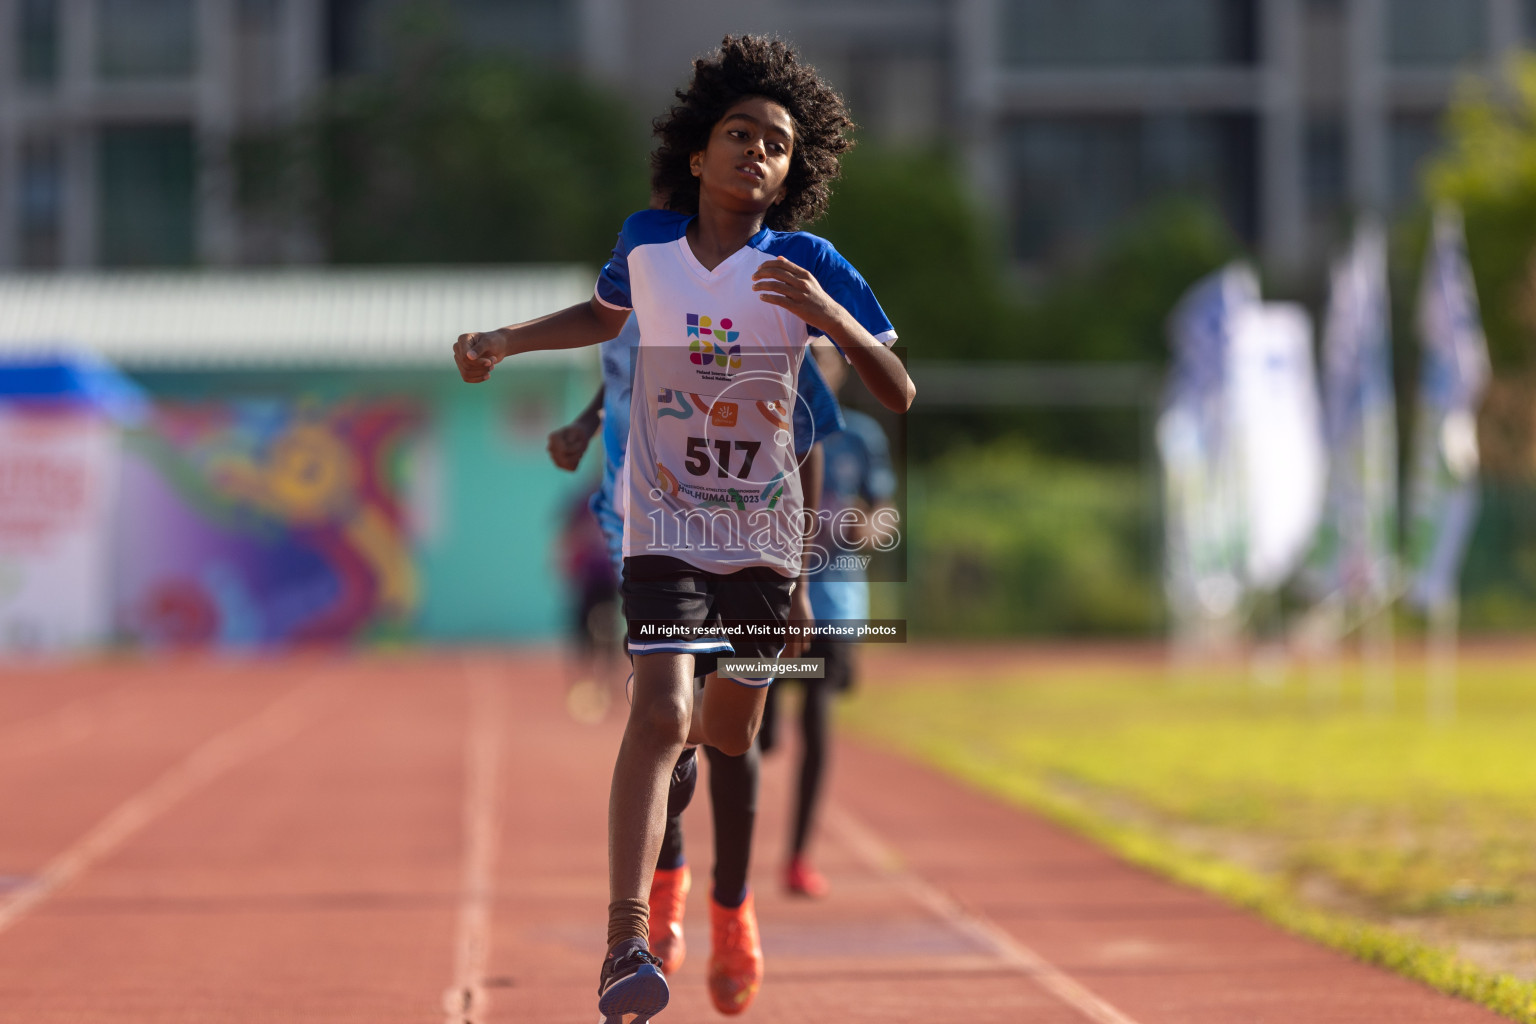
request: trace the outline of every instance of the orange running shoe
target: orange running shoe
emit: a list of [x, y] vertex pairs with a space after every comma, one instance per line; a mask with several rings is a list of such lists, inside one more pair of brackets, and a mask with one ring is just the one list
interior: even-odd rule
[[830, 887], [828, 881], [802, 856], [795, 856], [786, 869], [785, 880], [785, 888], [790, 893], [818, 899], [826, 895]]
[[708, 973], [708, 985], [714, 1006], [721, 1014], [734, 1015], [744, 1012], [751, 1004], [760, 988], [764, 973], [764, 962], [755, 912], [753, 896], [750, 892], [739, 908], [726, 908], [710, 899], [712, 950]]
[[650, 913], [650, 950], [661, 962], [661, 969], [664, 974], [673, 975], [681, 966], [687, 954], [683, 931], [683, 919], [687, 896], [691, 887], [691, 875], [688, 864], [675, 869], [657, 870], [654, 874], [649, 901]]

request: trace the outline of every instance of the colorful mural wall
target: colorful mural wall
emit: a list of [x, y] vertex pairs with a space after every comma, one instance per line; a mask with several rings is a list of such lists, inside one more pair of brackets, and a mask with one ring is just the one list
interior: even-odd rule
[[406, 500], [407, 450], [424, 417], [420, 407], [401, 399], [352, 399], [329, 403], [286, 399], [201, 402], [161, 401], [147, 428], [134, 433], [125, 444], [114, 607], [117, 629], [124, 639], [154, 646], [204, 645], [256, 647], [323, 641], [367, 640], [408, 633], [418, 613], [421, 599]]

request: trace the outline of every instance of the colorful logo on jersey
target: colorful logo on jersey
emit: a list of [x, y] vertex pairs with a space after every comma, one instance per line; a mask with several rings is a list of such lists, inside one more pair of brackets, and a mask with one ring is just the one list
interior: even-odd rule
[[741, 368], [740, 345], [732, 344], [739, 338], [740, 332], [732, 329], [734, 323], [728, 318], [723, 318], [716, 324], [710, 316], [690, 313], [686, 315], [690, 360], [693, 365], [701, 367], [711, 366], [733, 372]]
[[723, 427], [735, 427], [738, 421], [739, 407], [735, 402], [717, 401], [710, 408], [710, 421], [712, 425]]

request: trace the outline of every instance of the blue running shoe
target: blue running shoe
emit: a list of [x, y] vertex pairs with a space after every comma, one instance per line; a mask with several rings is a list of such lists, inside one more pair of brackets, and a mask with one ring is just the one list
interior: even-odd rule
[[667, 983], [660, 970], [660, 960], [642, 947], [632, 947], [618, 955], [605, 959], [600, 979], [599, 1011], [602, 1016], [601, 1024], [624, 1024], [624, 1018], [633, 1016], [629, 1024], [646, 1024], [669, 1003], [669, 991]]

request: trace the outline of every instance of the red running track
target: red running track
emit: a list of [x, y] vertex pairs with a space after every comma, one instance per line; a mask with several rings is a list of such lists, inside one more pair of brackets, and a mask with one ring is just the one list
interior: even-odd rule
[[[566, 715], [558, 660], [523, 651], [514, 655], [429, 655], [105, 663], [66, 669], [7, 669], [0, 679], [0, 1021], [51, 1024], [500, 1022], [591, 1023], [605, 918], [605, 794], [620, 725], [579, 726]], [[755, 873], [769, 975], [748, 1019], [767, 1024], [862, 1021], [1146, 1024], [1497, 1021], [1493, 1015], [1282, 934], [1250, 917], [1126, 866], [1064, 831], [910, 764], [845, 742], [838, 748], [818, 859], [836, 887], [826, 902], [791, 901], [777, 892], [790, 762], [781, 754], [767, 761]], [[694, 954], [675, 979], [667, 1024], [718, 1019], [704, 993], [708, 815], [703, 798], [690, 813], [690, 856], [700, 877], [687, 921]]]

